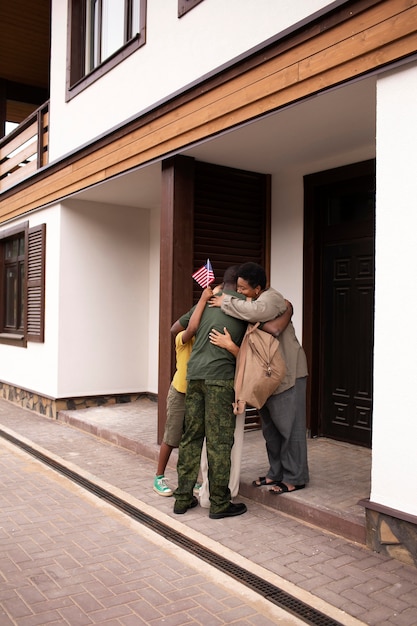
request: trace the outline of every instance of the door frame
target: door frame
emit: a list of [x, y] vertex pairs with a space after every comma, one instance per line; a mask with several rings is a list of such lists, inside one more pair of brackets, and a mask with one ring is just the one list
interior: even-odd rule
[[304, 238], [303, 261], [303, 346], [307, 356], [309, 375], [307, 385], [307, 430], [311, 437], [321, 436], [320, 411], [321, 394], [320, 383], [320, 326], [323, 308], [321, 276], [321, 248], [322, 244], [320, 212], [315, 209], [315, 198], [318, 189], [325, 185], [341, 183], [351, 179], [366, 175], [375, 175], [375, 159], [373, 159], [304, 176]]

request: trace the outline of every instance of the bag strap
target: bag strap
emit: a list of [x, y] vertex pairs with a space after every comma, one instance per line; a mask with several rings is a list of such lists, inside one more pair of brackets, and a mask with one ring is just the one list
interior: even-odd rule
[[240, 347], [238, 357], [239, 361], [239, 365], [236, 378], [234, 382], [235, 394], [235, 399], [237, 403], [241, 390], [245, 365], [248, 346], [248, 335], [254, 331], [258, 327], [260, 323], [258, 322], [252, 326], [252, 324], [248, 325]]
[[240, 347], [238, 356], [239, 362], [239, 367], [238, 367], [234, 382], [235, 395], [235, 399], [237, 403], [241, 390], [244, 370], [247, 350], [247, 335], [245, 334]]
[[249, 335], [259, 328], [260, 324], [260, 322], [256, 322], [255, 324], [248, 324], [247, 329], [245, 335]]

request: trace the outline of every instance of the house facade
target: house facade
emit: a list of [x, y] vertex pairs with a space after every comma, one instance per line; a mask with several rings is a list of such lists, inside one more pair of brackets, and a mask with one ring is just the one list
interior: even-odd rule
[[[21, 18], [12, 7], [4, 8], [0, 28], [10, 33], [10, 47], [0, 66], [0, 132], [4, 135], [7, 121], [20, 125], [0, 140], [0, 242], [1, 252], [0, 383], [3, 397], [55, 418], [60, 409], [131, 400], [148, 393], [163, 407], [172, 372], [171, 323], [190, 307], [199, 290], [190, 276], [209, 256], [218, 282], [227, 265], [252, 259], [265, 265], [271, 284], [293, 303], [295, 331], [304, 344], [309, 364], [308, 433], [372, 448], [371, 494], [366, 502], [368, 545], [413, 563], [417, 550], [417, 500], [410, 485], [417, 472], [414, 444], [417, 434], [413, 388], [414, 323], [417, 307], [409, 281], [417, 265], [413, 234], [417, 132], [414, 113], [417, 96], [417, 3], [411, 0], [283, 1], [227, 0], [108, 1], [52, 0], [47, 12], [43, 1], [30, 3], [48, 26], [49, 65], [46, 79], [20, 76], [11, 61], [24, 42], [11, 36], [12, 28]], [[163, 434], [163, 413], [161, 409], [157, 433]]]

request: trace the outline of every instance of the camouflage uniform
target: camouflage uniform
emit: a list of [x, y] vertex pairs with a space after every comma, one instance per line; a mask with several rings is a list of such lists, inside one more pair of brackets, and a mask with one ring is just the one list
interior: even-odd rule
[[[218, 308], [207, 307], [202, 316], [190, 359], [188, 363], [187, 376], [188, 385], [186, 394], [184, 428], [184, 433], [180, 444], [177, 467], [178, 479], [178, 487], [174, 492], [176, 503], [181, 507], [190, 506], [193, 495], [193, 488], [198, 476], [202, 446], [206, 436], [210, 498], [210, 513], [219, 513], [225, 511], [229, 506], [231, 498], [228, 485], [230, 473], [230, 455], [233, 444], [235, 417], [233, 413], [235, 358], [231, 353], [210, 343], [208, 334], [214, 327], [222, 333], [225, 326], [238, 346], [241, 342], [246, 328], [246, 322], [227, 316]], [[180, 318], [181, 325], [186, 328], [192, 311]], [[236, 292], [228, 292], [239, 297]]]

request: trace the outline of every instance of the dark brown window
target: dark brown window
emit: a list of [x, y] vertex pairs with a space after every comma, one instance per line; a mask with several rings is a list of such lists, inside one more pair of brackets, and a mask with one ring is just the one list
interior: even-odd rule
[[4, 326], [3, 331], [11, 333], [22, 333], [24, 326], [24, 291], [25, 269], [25, 233], [19, 233], [11, 237], [4, 242], [4, 294], [5, 298], [4, 305]]
[[204, 0], [178, 0], [178, 17], [182, 17], [182, 16], [201, 2]]
[[145, 43], [146, 27], [146, 0], [69, 0], [68, 41], [68, 55], [69, 59], [67, 81], [67, 99], [71, 98], [127, 57]]
[[45, 240], [46, 228], [44, 224], [30, 229], [27, 222], [12, 229], [0, 233], [0, 343], [6, 343], [25, 347], [28, 341], [44, 342], [44, 300], [45, 278]]

